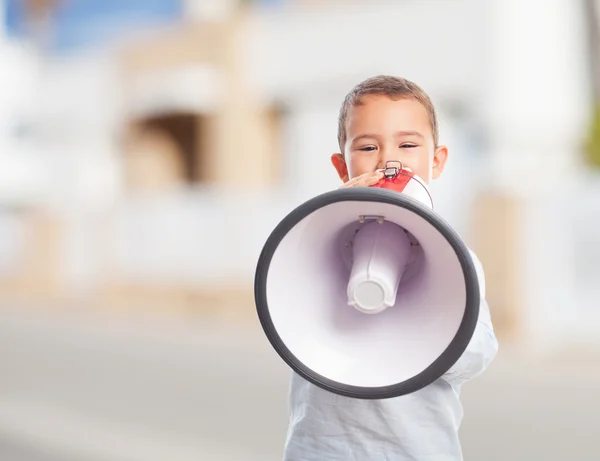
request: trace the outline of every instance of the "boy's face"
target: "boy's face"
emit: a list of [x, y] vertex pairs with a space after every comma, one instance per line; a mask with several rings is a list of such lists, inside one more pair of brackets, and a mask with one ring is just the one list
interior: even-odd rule
[[346, 123], [346, 141], [343, 153], [334, 154], [331, 160], [340, 178], [345, 182], [352, 178], [384, 168], [387, 161], [399, 161], [427, 183], [436, 178], [442, 173], [447, 155], [447, 147], [434, 145], [432, 129], [427, 111], [421, 103], [413, 99], [403, 99], [395, 100], [383, 95], [367, 95], [360, 99], [362, 104], [349, 108]]

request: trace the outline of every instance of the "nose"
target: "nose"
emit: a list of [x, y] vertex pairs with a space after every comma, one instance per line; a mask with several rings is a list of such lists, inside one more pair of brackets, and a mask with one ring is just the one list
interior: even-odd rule
[[377, 165], [377, 169], [384, 169], [388, 166], [389, 162], [394, 161], [394, 159], [390, 158], [383, 153], [385, 152], [382, 152], [379, 157]]
[[402, 164], [400, 156], [396, 149], [388, 148], [381, 148], [379, 157], [377, 165], [377, 169], [384, 169], [388, 167], [393, 167], [402, 168]]

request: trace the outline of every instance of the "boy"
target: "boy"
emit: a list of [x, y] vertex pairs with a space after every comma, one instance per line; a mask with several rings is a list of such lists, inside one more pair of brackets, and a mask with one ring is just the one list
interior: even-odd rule
[[[393, 399], [379, 400], [352, 399], [326, 392], [293, 373], [290, 391], [290, 423], [283, 461], [461, 461], [462, 455], [458, 432], [462, 417], [462, 408], [459, 397], [462, 384], [483, 372], [496, 355], [498, 347], [485, 298], [485, 285], [481, 263], [473, 256], [480, 280], [482, 298], [479, 320], [473, 337], [463, 356], [443, 377], [420, 391]], [[438, 126], [435, 110], [427, 94], [414, 83], [404, 79], [378, 75], [359, 84], [345, 97], [339, 116], [338, 137], [340, 152], [333, 155], [331, 161], [343, 183], [341, 187], [363, 187], [375, 184], [383, 175], [375, 170], [385, 167], [386, 160], [399, 160], [427, 183], [439, 177], [447, 159], [448, 149], [438, 144]]]

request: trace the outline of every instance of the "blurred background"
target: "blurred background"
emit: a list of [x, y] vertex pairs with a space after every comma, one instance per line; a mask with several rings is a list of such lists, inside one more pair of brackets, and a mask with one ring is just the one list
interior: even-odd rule
[[441, 140], [451, 149], [446, 173], [432, 185], [437, 208], [478, 254], [486, 270], [488, 296], [501, 353], [484, 376], [465, 386], [462, 437], [467, 461], [596, 460], [600, 420], [600, 230], [600, 1], [591, 0], [335, 0], [2, 0], [0, 16], [0, 461], [274, 461], [281, 458], [287, 424], [287, 389], [290, 372], [268, 344], [255, 315], [253, 281], [256, 260], [269, 233], [285, 214], [308, 198], [339, 186], [328, 156], [336, 150], [337, 113], [343, 97], [358, 81], [381, 72], [415, 80], [432, 96], [441, 120]]

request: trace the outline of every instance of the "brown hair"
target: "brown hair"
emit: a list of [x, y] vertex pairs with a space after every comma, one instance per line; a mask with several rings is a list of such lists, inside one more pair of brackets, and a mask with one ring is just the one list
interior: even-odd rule
[[437, 118], [435, 109], [427, 93], [420, 87], [407, 79], [385, 75], [380, 75], [365, 80], [354, 87], [345, 98], [341, 107], [338, 120], [338, 141], [340, 148], [343, 154], [346, 138], [346, 121], [349, 108], [361, 104], [360, 99], [366, 95], [384, 95], [394, 99], [406, 99], [411, 98], [421, 103], [428, 112], [433, 135], [434, 144], [437, 146], [439, 138]]

